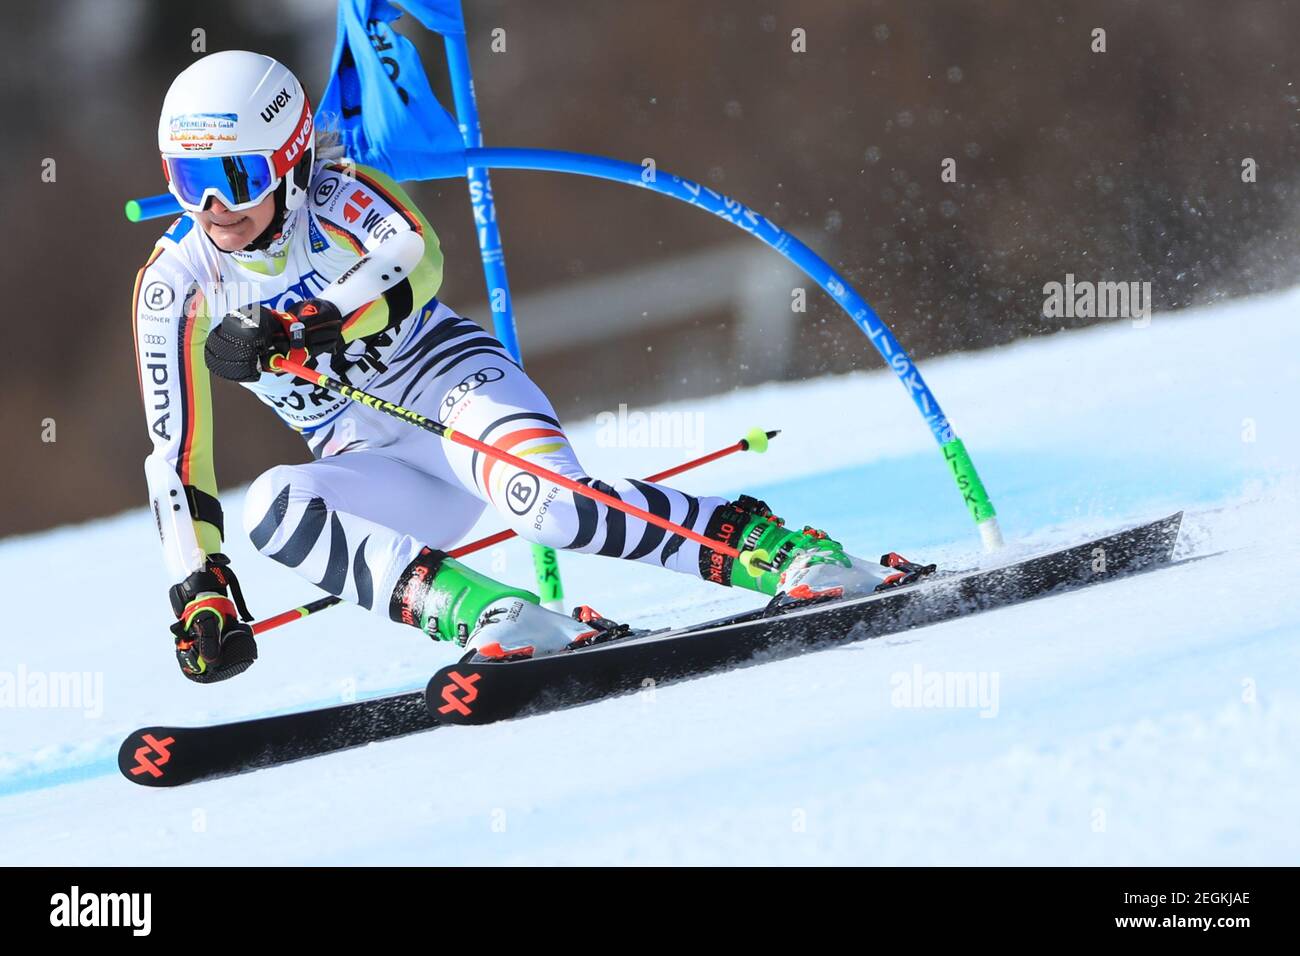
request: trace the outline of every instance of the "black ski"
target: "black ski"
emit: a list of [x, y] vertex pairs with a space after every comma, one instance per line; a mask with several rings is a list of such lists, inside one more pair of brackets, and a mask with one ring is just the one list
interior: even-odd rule
[[691, 677], [747, 662], [761, 652], [769, 659], [827, 645], [878, 636], [1109, 579], [1169, 562], [1182, 514], [998, 569], [953, 574], [902, 590], [859, 599], [798, 606], [775, 614], [761, 609], [681, 629], [667, 629], [553, 657], [510, 663], [460, 664], [442, 668], [425, 689], [325, 708], [200, 727], [158, 726], [139, 729], [123, 740], [118, 757], [119, 769], [128, 780], [144, 786], [169, 787], [276, 765], [431, 729], [442, 723], [480, 723], [570, 706], [641, 687], [648, 677], [660, 682]]
[[558, 655], [514, 662], [461, 663], [440, 669], [425, 689], [430, 712], [440, 723], [477, 724], [553, 710], [636, 690], [649, 681], [661, 684], [743, 664], [761, 654], [765, 661], [827, 646], [889, 634], [1096, 583], [1169, 563], [1183, 515], [1179, 514], [1071, 547], [992, 569], [963, 572], [929, 580], [907, 588], [861, 598], [798, 606], [772, 617], [756, 612], [719, 622], [637, 636]]
[[154, 787], [172, 787], [206, 778], [227, 776], [434, 728], [421, 691], [410, 692], [318, 709], [199, 727], [148, 726], [129, 735], [119, 748], [118, 765], [123, 775], [134, 783]]

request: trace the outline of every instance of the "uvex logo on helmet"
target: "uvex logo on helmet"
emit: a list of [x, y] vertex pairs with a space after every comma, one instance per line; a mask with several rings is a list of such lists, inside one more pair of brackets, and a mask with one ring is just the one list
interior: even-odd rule
[[260, 115], [263, 120], [268, 123], [272, 122], [274, 119], [289, 102], [293, 98], [290, 91], [287, 87], [282, 89], [276, 96], [266, 107], [262, 109]]
[[305, 98], [296, 133], [288, 139], [282, 147], [275, 152], [273, 162], [277, 176], [284, 176], [298, 161], [304, 148], [312, 143], [313, 121], [309, 103]]

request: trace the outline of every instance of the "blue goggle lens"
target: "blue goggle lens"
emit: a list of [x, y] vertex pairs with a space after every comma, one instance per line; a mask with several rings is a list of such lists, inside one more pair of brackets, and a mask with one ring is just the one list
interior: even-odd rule
[[215, 191], [229, 208], [235, 209], [253, 204], [261, 200], [277, 182], [269, 158], [256, 154], [195, 157], [168, 157], [166, 161], [171, 179], [182, 202], [200, 209], [209, 190]]

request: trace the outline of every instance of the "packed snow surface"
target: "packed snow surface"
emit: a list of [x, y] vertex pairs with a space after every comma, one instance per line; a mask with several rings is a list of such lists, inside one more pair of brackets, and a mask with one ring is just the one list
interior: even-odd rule
[[[456, 652], [349, 606], [265, 634], [258, 665], [230, 683], [196, 687], [180, 677], [171, 654], [166, 585], [151, 520], [144, 507], [114, 518], [0, 542], [0, 576], [8, 599], [0, 665], [0, 862], [93, 864], [378, 863], [813, 863], [1296, 864], [1300, 852], [1300, 424], [1300, 291], [1155, 317], [1146, 328], [1124, 322], [931, 361], [922, 369], [978, 464], [1014, 550], [1060, 546], [1185, 508], [1177, 566], [920, 630], [721, 674], [548, 715], [478, 728], [447, 728], [286, 766], [162, 792], [130, 785], [115, 770], [116, 745], [138, 725], [209, 723], [419, 687]], [[589, 472], [606, 477], [644, 474], [733, 441], [754, 425], [783, 430], [765, 456], [737, 455], [676, 480], [686, 491], [757, 494], [792, 523], [822, 526], [863, 556], [890, 550], [956, 567], [987, 560], [935, 445], [894, 376], [882, 370], [751, 389], [657, 409], [676, 430], [614, 433], [606, 419], [568, 423]], [[755, 598], [643, 566], [567, 554], [562, 561], [568, 600], [641, 625], [683, 623], [754, 605]], [[234, 537], [227, 545], [255, 611], [265, 616], [314, 597], [311, 587]], [[531, 555], [518, 541], [478, 556], [477, 565], [520, 585], [531, 581]], [[89, 594], [69, 594], [87, 560], [121, 572]], [[42, 700], [37, 690], [75, 672], [79, 699]], [[227, 527], [240, 528], [241, 489], [226, 492]], [[653, 447], [674, 434], [690, 447]]]

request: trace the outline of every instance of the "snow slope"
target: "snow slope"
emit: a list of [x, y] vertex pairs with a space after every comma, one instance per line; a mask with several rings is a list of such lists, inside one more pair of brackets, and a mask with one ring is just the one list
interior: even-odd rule
[[[347, 606], [266, 635], [257, 667], [228, 684], [197, 688], [179, 677], [170, 652], [166, 584], [146, 511], [0, 543], [9, 618], [0, 652], [0, 762], [0, 863], [341, 863], [362, 862], [1294, 864], [1300, 857], [1300, 488], [1299, 291], [1154, 319], [1147, 329], [1123, 323], [932, 361], [924, 372], [974, 454], [1014, 547], [1056, 545], [1186, 507], [1181, 553], [1202, 558], [1160, 572], [938, 626], [531, 719], [478, 728], [453, 728], [176, 791], [145, 791], [119, 778], [113, 758], [122, 733], [146, 723], [209, 722], [420, 686], [453, 652]], [[785, 429], [764, 458], [737, 456], [677, 481], [688, 490], [756, 493], [792, 521], [821, 525], [866, 556], [889, 549], [955, 564], [978, 557], [976, 536], [929, 435], [891, 374], [874, 372], [756, 388], [664, 410], [699, 414], [705, 451], [760, 425]], [[754, 599], [644, 567], [571, 555], [563, 563], [570, 600], [596, 603], [609, 616], [649, 624], [684, 621], [752, 604]], [[93, 553], [124, 567], [109, 616], [89, 629], [51, 626], [49, 610], [67, 603], [62, 571]], [[311, 597], [311, 588], [235, 539], [228, 546], [256, 611], [266, 615]], [[648, 474], [696, 449], [603, 447], [595, 420], [570, 424], [575, 443], [593, 474]], [[80, 706], [52, 707], [14, 693], [15, 681], [89, 671]], [[522, 584], [531, 577], [529, 552], [515, 541], [483, 556], [480, 566]], [[239, 527], [239, 493], [226, 495], [229, 526]], [[949, 696], [925, 697], [904, 693], [948, 682]], [[957, 685], [984, 691], [976, 700], [956, 696]]]

